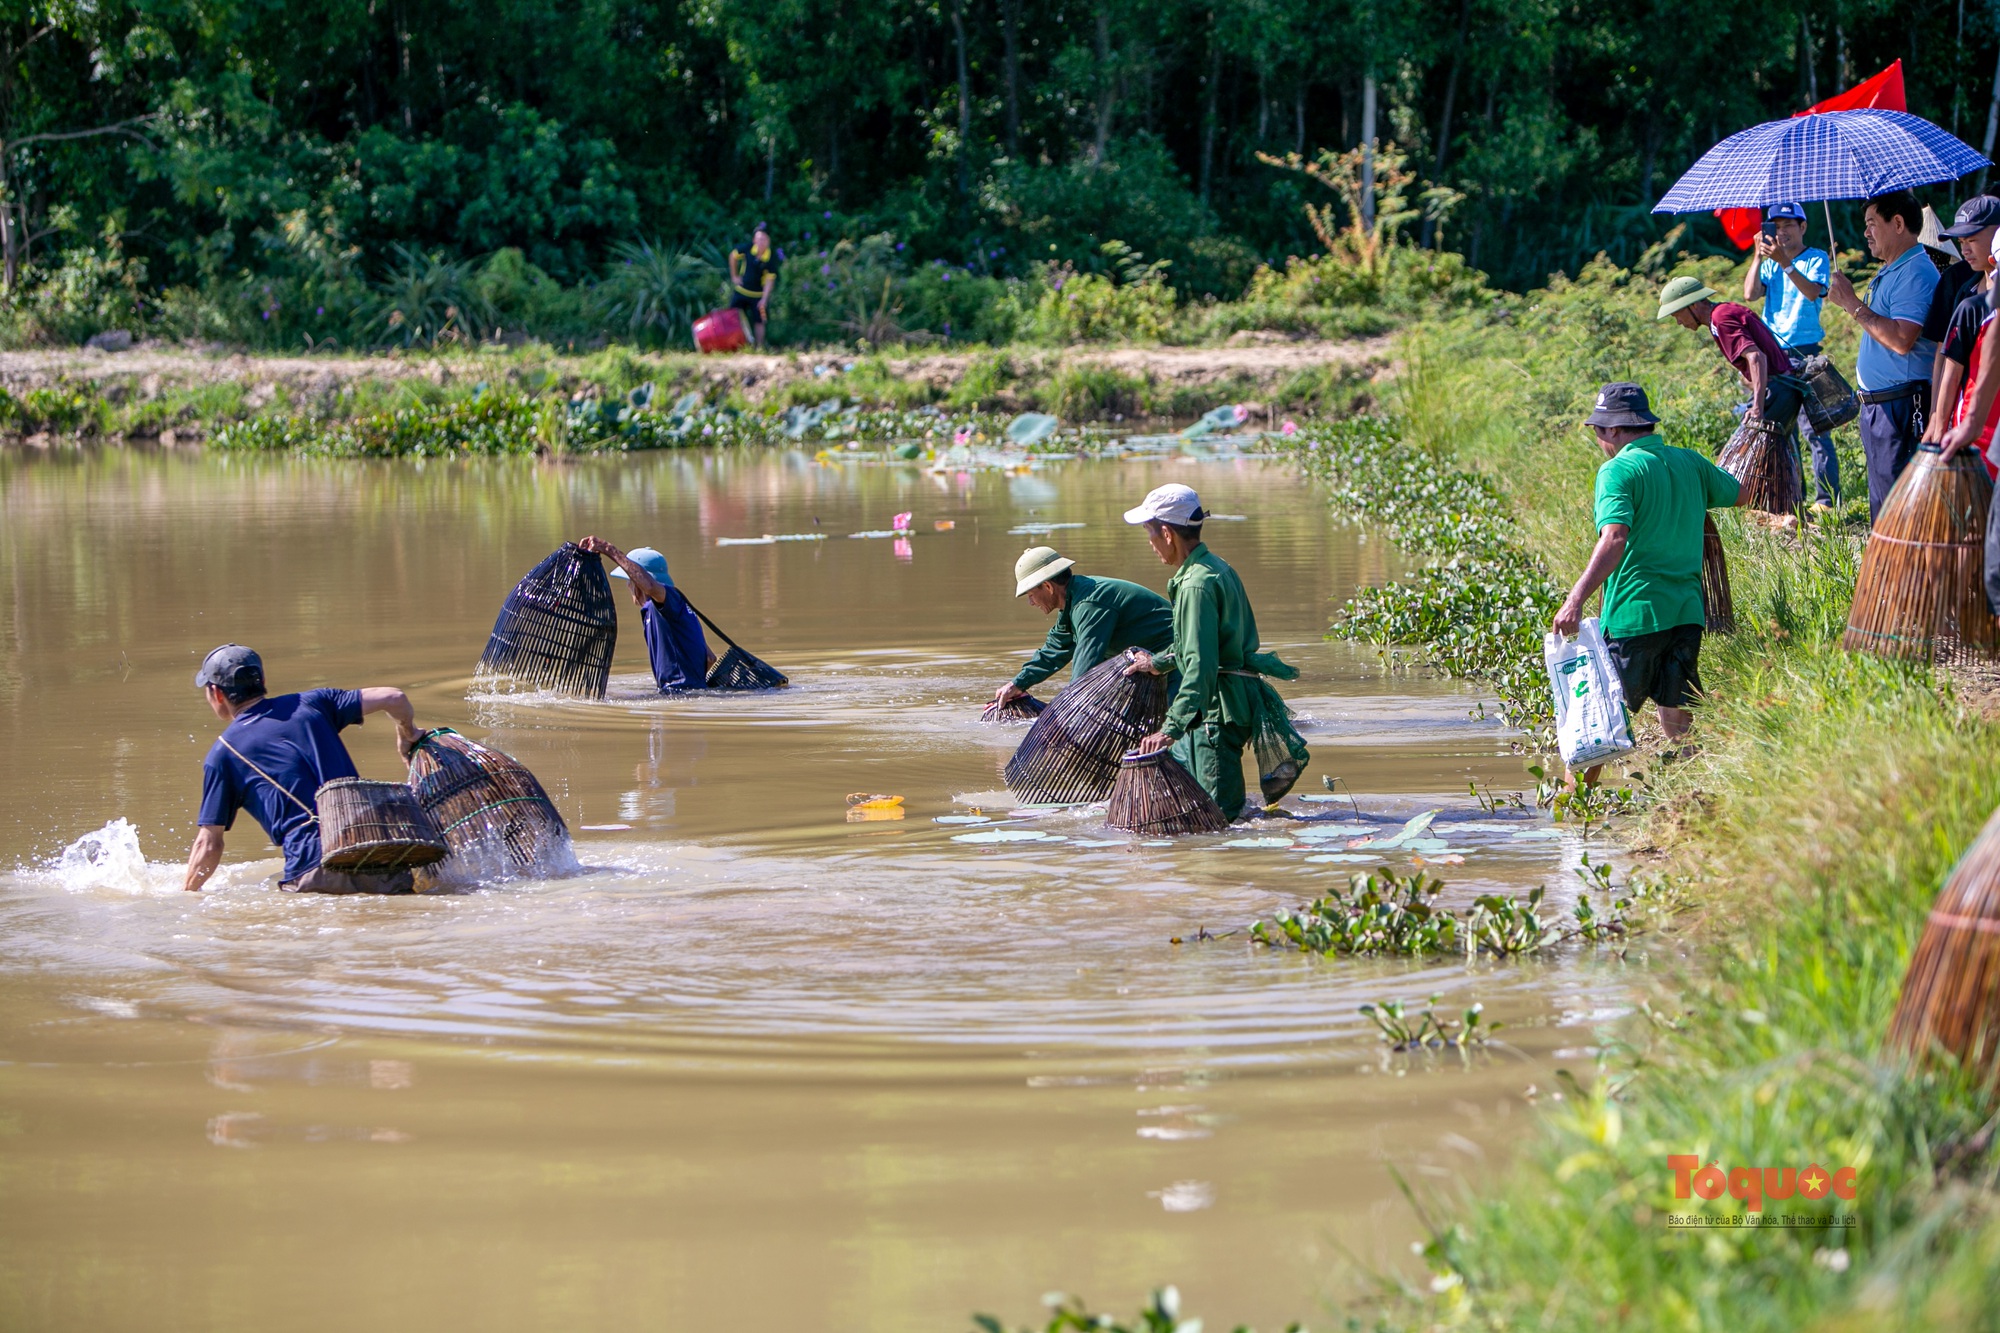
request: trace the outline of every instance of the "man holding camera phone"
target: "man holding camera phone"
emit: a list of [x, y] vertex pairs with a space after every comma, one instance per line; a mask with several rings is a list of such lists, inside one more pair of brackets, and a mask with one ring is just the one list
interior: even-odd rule
[[[1743, 285], [1747, 303], [1763, 298], [1762, 318], [1784, 349], [1794, 373], [1800, 372], [1807, 357], [1819, 354], [1824, 337], [1819, 313], [1826, 297], [1832, 264], [1827, 251], [1805, 246], [1805, 212], [1800, 204], [1787, 203], [1770, 206], [1756, 243], [1757, 262], [1748, 267]], [[1815, 509], [1837, 507], [1840, 487], [1838, 458], [1831, 438], [1815, 431], [1802, 410], [1797, 428], [1810, 447]]]

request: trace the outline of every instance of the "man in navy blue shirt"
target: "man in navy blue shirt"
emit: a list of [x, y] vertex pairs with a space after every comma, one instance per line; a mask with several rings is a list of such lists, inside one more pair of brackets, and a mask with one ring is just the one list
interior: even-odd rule
[[226, 834], [238, 811], [246, 808], [284, 854], [282, 889], [330, 893], [398, 893], [412, 890], [409, 870], [385, 874], [348, 873], [322, 866], [316, 794], [327, 781], [359, 776], [338, 732], [375, 712], [387, 712], [396, 723], [398, 752], [406, 757], [417, 736], [411, 703], [401, 689], [374, 687], [353, 691], [322, 689], [268, 698], [260, 656], [248, 647], [229, 643], [210, 652], [195, 677], [214, 713], [228, 725], [205, 759], [198, 833], [188, 861], [183, 888], [197, 892], [220, 865]]
[[659, 690], [664, 693], [703, 689], [716, 660], [707, 643], [699, 620], [687, 600], [673, 584], [664, 554], [645, 546], [626, 553], [602, 538], [588, 535], [579, 544], [582, 549], [610, 558], [616, 566], [610, 577], [629, 580], [634, 601], [639, 608], [651, 666]]

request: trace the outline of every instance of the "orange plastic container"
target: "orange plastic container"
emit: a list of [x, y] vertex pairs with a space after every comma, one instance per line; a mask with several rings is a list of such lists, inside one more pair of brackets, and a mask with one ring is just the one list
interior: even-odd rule
[[749, 331], [741, 312], [733, 307], [714, 311], [696, 321], [692, 327], [694, 340], [699, 352], [706, 353], [730, 352], [745, 347], [749, 341]]

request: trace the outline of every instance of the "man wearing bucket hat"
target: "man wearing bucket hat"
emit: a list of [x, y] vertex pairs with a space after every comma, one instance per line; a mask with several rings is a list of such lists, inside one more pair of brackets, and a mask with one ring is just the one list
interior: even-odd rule
[[[1784, 351], [1791, 373], [1802, 374], [1806, 359], [1822, 353], [1824, 335], [1820, 317], [1832, 266], [1827, 251], [1805, 245], [1805, 210], [1797, 203], [1771, 205], [1756, 243], [1757, 262], [1747, 265], [1744, 282], [1745, 301], [1763, 300], [1762, 319]], [[1815, 431], [1802, 412], [1798, 421], [1799, 436], [1809, 444], [1815, 505], [1831, 509], [1839, 503], [1840, 488], [1838, 456], [1830, 436]]]
[[1656, 318], [1663, 321], [1671, 318], [1689, 330], [1705, 329], [1713, 338], [1722, 357], [1735, 368], [1751, 392], [1746, 417], [1765, 417], [1792, 427], [1803, 405], [1807, 386], [1791, 375], [1791, 362], [1783, 346], [1756, 313], [1743, 305], [1711, 300], [1720, 294], [1693, 275], [1672, 278], [1662, 290]]
[[409, 870], [384, 873], [344, 872], [322, 866], [316, 795], [328, 781], [359, 776], [339, 733], [374, 713], [387, 712], [395, 722], [398, 754], [406, 758], [417, 737], [412, 705], [403, 690], [376, 686], [355, 691], [318, 689], [271, 698], [266, 695], [263, 664], [254, 649], [230, 643], [210, 651], [194, 678], [215, 715], [228, 724], [204, 760], [198, 831], [185, 869], [184, 890], [198, 892], [213, 874], [222, 859], [225, 835], [240, 810], [247, 809], [284, 854], [282, 889], [326, 893], [408, 893], [413, 881]]
[[[1624, 690], [1626, 707], [1635, 713], [1649, 698], [1658, 704], [1663, 732], [1671, 739], [1686, 733], [1692, 721], [1689, 709], [1702, 692], [1698, 663], [1705, 618], [1701, 587], [1705, 511], [1739, 503], [1738, 481], [1693, 450], [1669, 446], [1659, 434], [1644, 389], [1634, 382], [1603, 384], [1587, 422], [1606, 458], [1596, 476], [1594, 521], [1600, 535], [1591, 558], [1554, 617], [1552, 629], [1566, 637], [1577, 634], [1585, 602], [1601, 585], [1604, 589], [1601, 626]], [[1595, 766], [1582, 775], [1586, 783], [1596, 780]]]
[[1194, 489], [1181, 484], [1158, 486], [1124, 516], [1127, 523], [1143, 527], [1156, 556], [1175, 570], [1169, 582], [1173, 616], [1173, 643], [1164, 653], [1141, 652], [1130, 671], [1180, 672], [1180, 682], [1171, 699], [1160, 731], [1144, 737], [1135, 748], [1148, 753], [1174, 745], [1197, 781], [1231, 821], [1241, 816], [1247, 804], [1242, 755], [1259, 721], [1263, 700], [1258, 674], [1293, 678], [1297, 673], [1261, 650], [1254, 614], [1239, 575], [1202, 543], [1202, 523], [1207, 516]]
[[699, 620], [685, 596], [673, 585], [665, 555], [652, 548], [642, 547], [626, 552], [594, 534], [578, 543], [583, 550], [606, 557], [615, 564], [610, 577], [629, 581], [633, 599], [639, 610], [650, 663], [658, 689], [663, 693], [703, 689], [716, 658], [708, 646]]
[[1053, 548], [1039, 545], [1023, 553], [1014, 566], [1016, 595], [1046, 615], [1057, 617], [1043, 644], [1011, 681], [996, 691], [995, 702], [1004, 705], [1069, 665], [1073, 680], [1105, 660], [1132, 648], [1163, 653], [1172, 643], [1172, 609], [1165, 597], [1125, 580], [1076, 574], [1073, 561], [1063, 557]]

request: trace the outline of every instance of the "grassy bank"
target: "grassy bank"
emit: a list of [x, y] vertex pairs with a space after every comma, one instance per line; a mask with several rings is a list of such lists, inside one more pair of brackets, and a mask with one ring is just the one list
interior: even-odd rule
[[355, 455], [670, 447], [686, 444], [842, 439], [924, 438], [1038, 410], [1075, 423], [1187, 420], [1226, 403], [1254, 402], [1265, 415], [1343, 415], [1373, 406], [1377, 378], [1387, 373], [1386, 342], [1253, 344], [1199, 355], [1159, 348], [1007, 349], [901, 358], [824, 352], [810, 355], [710, 357], [615, 348], [583, 356], [561, 356], [545, 348], [455, 348], [436, 353], [301, 358], [212, 356], [176, 349], [144, 349], [124, 354], [17, 354], [0, 368], [0, 437], [35, 441], [145, 439]]
[[[1846, 654], [1840, 647], [1865, 521], [1850, 504], [1843, 521], [1787, 540], [1723, 517], [1741, 631], [1706, 641], [1702, 671], [1713, 697], [1698, 715], [1695, 758], [1652, 767], [1647, 859], [1692, 878], [1704, 913], [1653, 1009], [1613, 1031], [1590, 1093], [1561, 1107], [1511, 1176], [1491, 1194], [1449, 1205], [1428, 1256], [1437, 1280], [1391, 1312], [1391, 1324], [1565, 1329], [1985, 1328], [2000, 1318], [1991, 1101], [1946, 1072], [1912, 1072], [1880, 1048], [1905, 966], [1937, 886], [2000, 799], [2000, 730], [1956, 699], [1951, 683], [1927, 670]], [[1508, 500], [1523, 546], [1564, 587], [1592, 544], [1589, 494], [1600, 456], [1580, 423], [1600, 379], [1645, 381], [1674, 441], [1711, 450], [1727, 432], [1734, 380], [1703, 340], [1652, 320], [1653, 284], [1602, 266], [1509, 314], [1430, 325], [1410, 349], [1423, 372], [1404, 387], [1405, 430], [1485, 478]], [[1743, 1201], [1676, 1198], [1670, 1153], [1733, 1167], [1859, 1168], [1852, 1229], [1666, 1229], [1669, 1213], [1741, 1218]], [[1839, 1201], [1769, 1204], [1770, 1211], [1828, 1216]]]

